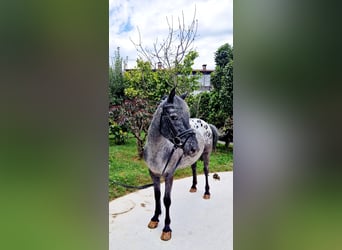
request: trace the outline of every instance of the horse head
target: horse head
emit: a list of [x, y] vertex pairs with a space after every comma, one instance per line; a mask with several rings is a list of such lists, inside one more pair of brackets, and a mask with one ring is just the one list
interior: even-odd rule
[[184, 100], [187, 94], [184, 94], [178, 97], [175, 92], [175, 88], [173, 88], [168, 96], [161, 104], [162, 111], [161, 115], [160, 128], [160, 133], [166, 138], [173, 143], [176, 148], [183, 148], [184, 155], [188, 155], [192, 156], [198, 153], [199, 149], [198, 142], [196, 138], [195, 132], [190, 126], [190, 121], [189, 123], [190, 115], [189, 108]]

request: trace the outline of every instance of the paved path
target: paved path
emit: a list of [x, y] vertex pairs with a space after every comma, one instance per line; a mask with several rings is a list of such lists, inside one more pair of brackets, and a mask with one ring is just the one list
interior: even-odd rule
[[[202, 198], [204, 191], [204, 176], [199, 174], [198, 178], [197, 193], [192, 193], [188, 192], [192, 182], [192, 177], [174, 181], [171, 197], [172, 197], [172, 203], [170, 209], [172, 236], [171, 240], [167, 241], [160, 240], [160, 236], [164, 225], [164, 219], [165, 209], [162, 203], [162, 213], [159, 218], [160, 222], [156, 229], [149, 229], [147, 225], [154, 212], [154, 204], [153, 187], [138, 191], [114, 200], [109, 203], [109, 250], [139, 250], [143, 249], [150, 250], [174, 249], [181, 250], [208, 250], [212, 249], [219, 250], [233, 250], [233, 172], [219, 172], [220, 181], [214, 180], [211, 173], [209, 181], [211, 197], [208, 201]], [[164, 184], [161, 185], [162, 197], [164, 192]]]

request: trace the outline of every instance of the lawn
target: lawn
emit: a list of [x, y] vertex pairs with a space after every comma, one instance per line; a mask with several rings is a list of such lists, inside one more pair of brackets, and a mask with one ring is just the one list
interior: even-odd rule
[[[138, 186], [151, 183], [151, 180], [146, 163], [142, 160], [138, 160], [135, 141], [134, 137], [130, 137], [125, 145], [115, 145], [111, 139], [109, 139], [109, 179], [112, 180], [129, 185]], [[218, 144], [216, 152], [213, 152], [210, 159], [209, 169], [210, 173], [226, 171], [233, 171], [233, 150], [231, 146], [228, 151], [226, 151], [224, 145]], [[136, 189], [129, 189], [113, 184], [109, 184], [109, 201], [132, 192], [136, 191]], [[176, 170], [175, 179], [177, 179], [192, 176], [191, 166], [187, 168]], [[203, 162], [199, 162], [197, 165], [197, 174], [203, 174]], [[190, 189], [191, 183], [190, 182], [189, 187]]]

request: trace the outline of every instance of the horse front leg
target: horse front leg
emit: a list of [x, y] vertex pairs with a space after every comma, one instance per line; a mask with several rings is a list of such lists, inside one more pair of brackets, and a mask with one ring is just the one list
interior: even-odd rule
[[161, 237], [161, 241], [162, 240], [166, 241], [171, 239], [171, 233], [172, 231], [170, 227], [171, 219], [170, 221], [170, 216], [169, 212], [171, 203], [171, 192], [173, 181], [173, 175], [167, 175], [165, 178], [165, 190], [164, 199], [163, 199], [166, 211], [165, 218], [165, 223]]
[[155, 208], [154, 216], [151, 219], [148, 225], [149, 228], [153, 229], [157, 227], [158, 226], [159, 218], [158, 220], [160, 213], [161, 215], [161, 203], [160, 199], [161, 195], [160, 188], [160, 177], [156, 176], [150, 169], [150, 175], [153, 181], [154, 187]]
[[197, 191], [196, 184], [197, 186], [197, 179], [196, 166], [197, 168], [196, 161], [195, 163], [191, 165], [192, 170], [193, 180], [192, 185], [190, 189], [190, 193], [191, 191], [192, 193]]
[[205, 154], [203, 157], [204, 168], [205, 180], [205, 192], [203, 198], [206, 199], [210, 199], [209, 184], [208, 178], [209, 174], [209, 154]]

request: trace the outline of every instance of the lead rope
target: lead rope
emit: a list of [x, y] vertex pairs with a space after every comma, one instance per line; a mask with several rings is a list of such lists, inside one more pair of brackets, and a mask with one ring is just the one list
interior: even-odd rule
[[126, 188], [137, 189], [142, 190], [140, 189], [145, 189], [154, 185], [153, 183], [148, 184], [140, 186], [133, 186], [124, 184], [113, 180], [109, 179], [109, 182], [114, 185], [118, 185]]
[[[167, 162], [166, 163], [166, 164], [162, 172], [162, 176], [163, 176], [170, 160], [174, 152], [177, 147], [175, 144], [170, 155]], [[183, 152], [180, 158], [179, 158], [172, 172], [174, 172], [177, 168], [183, 156]]]

